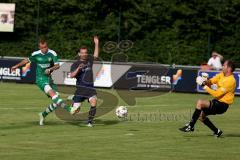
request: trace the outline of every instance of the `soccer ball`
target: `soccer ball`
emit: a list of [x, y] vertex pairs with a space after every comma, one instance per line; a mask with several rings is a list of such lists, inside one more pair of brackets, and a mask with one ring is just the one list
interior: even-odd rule
[[118, 107], [117, 107], [115, 112], [117, 117], [122, 118], [123, 118], [127, 116], [128, 111], [126, 106], [120, 106]]

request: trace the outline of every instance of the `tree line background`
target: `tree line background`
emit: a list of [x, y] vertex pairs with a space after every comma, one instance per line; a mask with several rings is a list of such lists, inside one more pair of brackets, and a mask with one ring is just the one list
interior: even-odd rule
[[[57, 52], [60, 58], [67, 59], [72, 59], [76, 56], [76, 51], [80, 46], [85, 45], [92, 51], [93, 47], [92, 36], [97, 35], [100, 37], [101, 49], [107, 41], [113, 41], [117, 43], [123, 40], [131, 40], [134, 44], [132, 48], [125, 52], [129, 57], [128, 61], [137, 62], [148, 62], [170, 64], [198, 65], [208, 60], [213, 49], [222, 54], [227, 59], [232, 59], [238, 63], [240, 60], [239, 52], [240, 52], [240, 0], [140, 0], [1, 0], [1, 3], [16, 3], [15, 24], [15, 28], [13, 33], [8, 33], [0, 32], [0, 56], [29, 56], [33, 50], [37, 50], [37, 42], [40, 37], [45, 38], [48, 42], [49, 47]], [[111, 57], [113, 53], [106, 53], [102, 48], [100, 57], [106, 61], [111, 61]]]

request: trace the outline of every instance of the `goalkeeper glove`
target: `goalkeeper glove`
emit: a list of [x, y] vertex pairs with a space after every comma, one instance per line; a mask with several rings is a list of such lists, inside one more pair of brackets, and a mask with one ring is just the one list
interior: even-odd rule
[[204, 78], [202, 76], [198, 76], [196, 79], [196, 83], [200, 86], [202, 86], [204, 81]]
[[207, 83], [204, 82], [206, 82], [205, 78], [201, 77], [203, 76], [198, 76], [196, 79], [196, 83], [201, 86], [203, 86]]
[[204, 72], [201, 73], [201, 77], [202, 77], [204, 81], [207, 81], [209, 77], [208, 73]]

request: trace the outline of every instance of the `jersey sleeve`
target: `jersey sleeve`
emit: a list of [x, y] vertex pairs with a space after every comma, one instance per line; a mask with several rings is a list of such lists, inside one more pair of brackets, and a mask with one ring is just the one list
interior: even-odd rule
[[57, 64], [59, 64], [58, 56], [56, 52], [52, 50], [51, 49], [52, 57], [54, 65]]
[[221, 87], [216, 90], [212, 90], [210, 87], [206, 86], [204, 88], [206, 91], [214, 97], [217, 98], [223, 96], [225, 93], [230, 92], [235, 90], [236, 83], [237, 82], [232, 79], [229, 79], [228, 82], [224, 83], [222, 87]]
[[77, 63], [74, 63], [71, 65], [70, 72], [74, 72], [77, 68]]
[[216, 84], [219, 80], [221, 76], [222, 73], [220, 73], [214, 76], [214, 77], [210, 79], [211, 84]]
[[34, 53], [33, 52], [29, 58], [28, 56], [28, 59], [30, 63], [35, 62], [36, 62], [36, 57]]
[[59, 64], [58, 56], [53, 56], [53, 60], [54, 64]]
[[96, 58], [92, 55], [89, 55], [88, 60], [91, 65], [92, 66], [95, 59]]

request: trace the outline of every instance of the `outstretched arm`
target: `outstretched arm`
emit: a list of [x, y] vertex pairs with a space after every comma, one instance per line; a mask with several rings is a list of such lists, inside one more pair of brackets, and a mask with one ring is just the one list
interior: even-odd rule
[[60, 67], [60, 65], [58, 63], [56, 64], [52, 67], [45, 70], [45, 74], [49, 75], [55, 70], [59, 69]]
[[25, 64], [29, 63], [29, 60], [27, 58], [23, 60], [17, 64], [12, 67], [11, 68], [12, 71], [14, 71], [18, 68], [25, 65]]
[[99, 38], [96, 36], [94, 36], [94, 41], [95, 45], [94, 52], [94, 57], [95, 59], [99, 57]]
[[221, 54], [217, 53], [216, 53], [218, 57], [219, 57], [222, 62], [223, 60], [223, 56]]

